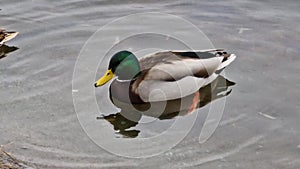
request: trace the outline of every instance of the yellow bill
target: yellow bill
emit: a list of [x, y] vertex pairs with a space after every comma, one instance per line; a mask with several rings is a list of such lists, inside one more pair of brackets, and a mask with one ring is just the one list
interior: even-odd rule
[[114, 74], [111, 69], [110, 70], [106, 70], [108, 71], [97, 81], [96, 82], [94, 85], [96, 87], [102, 86], [103, 85], [109, 81], [114, 77]]

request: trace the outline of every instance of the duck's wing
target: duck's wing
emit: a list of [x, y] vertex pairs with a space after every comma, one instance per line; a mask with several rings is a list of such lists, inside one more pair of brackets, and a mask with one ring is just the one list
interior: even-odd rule
[[[226, 49], [218, 48], [219, 49], [215, 48], [214, 49], [210, 49], [196, 50], [192, 50], [192, 52], [224, 52], [225, 50]], [[172, 50], [172, 52], [191, 52], [191, 50]]]
[[142, 100], [146, 102], [153, 101], [157, 101], [175, 99], [189, 95], [195, 92], [200, 88], [212, 82], [216, 78], [218, 73], [235, 59], [235, 54], [228, 54], [222, 50], [214, 50], [212, 51], [174, 51], [160, 52], [144, 58], [140, 60], [141, 67], [146, 69], [141, 77], [133, 85], [134, 92], [140, 96]]
[[176, 55], [184, 58], [190, 58], [201, 59], [205, 59], [212, 58], [217, 56], [221, 56], [228, 53], [223, 49], [207, 49], [203, 50], [196, 50], [190, 51], [180, 50], [176, 50], [170, 51]]
[[192, 76], [200, 78], [206, 78], [216, 71], [220, 64], [221, 64], [222, 58], [216, 57], [208, 59], [187, 59], [175, 61], [170, 62], [170, 64], [160, 64], [153, 67], [145, 74], [144, 79], [145, 80], [151, 80], [170, 81], [176, 81], [181, 79], [187, 76]]
[[155, 66], [163, 64], [170, 64], [175, 61], [181, 60], [182, 59], [178, 56], [174, 54], [170, 51], [162, 51], [164, 52], [159, 52], [150, 54], [139, 59], [140, 66], [142, 70], [148, 70]]
[[169, 51], [165, 51], [154, 53], [152, 53], [146, 56], [139, 59], [140, 65], [143, 70], [146, 70], [153, 67], [153, 66], [161, 64], [169, 64], [173, 61], [176, 61], [186, 59], [205, 59], [212, 58], [218, 56], [223, 53], [224, 53], [224, 49], [208, 49], [206, 50], [191, 51], [177, 50]]
[[163, 52], [160, 52], [144, 57], [139, 60], [140, 64], [141, 70], [147, 73], [143, 73], [143, 80], [154, 80], [171, 81], [178, 80], [184, 77], [188, 76], [192, 76], [205, 78], [215, 72], [222, 62], [224, 56], [216, 56], [214, 53], [198, 51], [197, 52], [183, 51], [180, 52], [176, 51], [167, 51]]
[[169, 81], [178, 80], [186, 76], [192, 76], [205, 78], [217, 71], [219, 72], [228, 65], [235, 59], [235, 54], [229, 54], [222, 49], [208, 49], [210, 50], [188, 51], [167, 51], [155, 53], [147, 56], [140, 59], [140, 66], [143, 71], [147, 71], [144, 74], [143, 79], [148, 80], [160, 80]]

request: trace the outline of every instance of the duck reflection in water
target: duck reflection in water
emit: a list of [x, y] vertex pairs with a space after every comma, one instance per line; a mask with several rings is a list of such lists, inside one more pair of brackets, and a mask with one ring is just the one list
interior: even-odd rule
[[[189, 114], [193, 112], [198, 108], [200, 108], [208, 104], [214, 100], [224, 97], [230, 94], [232, 90], [228, 87], [235, 85], [235, 83], [230, 81], [219, 75], [213, 82], [201, 88], [193, 94], [182, 98], [172, 100], [168, 100], [159, 102], [148, 102], [136, 104], [127, 103], [119, 100], [115, 98], [112, 90], [109, 91], [110, 95], [111, 102], [117, 107], [121, 109], [121, 111], [117, 113], [96, 118], [99, 119], [104, 119], [113, 125], [115, 131], [125, 137], [130, 137], [132, 138], [137, 137], [140, 131], [133, 128], [138, 124], [140, 119], [141, 119], [142, 115], [154, 117], [160, 119], [160, 120], [171, 119], [177, 116], [181, 116]], [[160, 109], [163, 108], [163, 110]]]
[[6, 57], [7, 55], [8, 54], [17, 50], [18, 48], [14, 46], [1, 45], [0, 48], [0, 59], [2, 59]]

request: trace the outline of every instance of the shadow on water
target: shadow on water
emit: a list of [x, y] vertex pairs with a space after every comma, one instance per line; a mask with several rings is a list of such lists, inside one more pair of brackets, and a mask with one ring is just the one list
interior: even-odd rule
[[6, 57], [7, 55], [8, 54], [15, 51], [19, 49], [18, 47], [13, 46], [1, 45], [0, 48], [0, 59], [2, 59]]
[[[139, 124], [139, 122], [143, 116], [148, 116], [156, 118], [160, 120], [171, 119], [177, 116], [183, 116], [194, 112], [198, 108], [200, 108], [208, 104], [214, 100], [227, 96], [231, 93], [232, 89], [229, 89], [230, 86], [234, 86], [235, 83], [224, 78], [223, 76], [219, 75], [213, 82], [201, 88], [195, 93], [191, 95], [178, 99], [171, 100], [167, 100], [162, 102], [156, 102], [137, 104], [124, 103], [115, 98], [110, 94], [110, 98], [113, 104], [122, 110], [120, 112], [100, 117], [97, 117], [98, 120], [103, 119], [107, 120], [113, 127], [115, 131], [125, 137], [133, 138], [138, 136], [140, 132], [139, 130], [132, 128]], [[163, 108], [163, 110], [160, 109]]]

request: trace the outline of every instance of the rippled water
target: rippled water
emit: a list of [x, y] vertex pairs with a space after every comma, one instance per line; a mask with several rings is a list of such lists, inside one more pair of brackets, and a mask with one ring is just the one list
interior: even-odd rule
[[[34, 167], [45, 168], [116, 168], [120, 167], [131, 168], [137, 166], [148, 168], [252, 168], [298, 168], [300, 155], [299, 92], [299, 51], [299, 10], [300, 5], [298, 1], [234, 1], [204, 1], [200, 2], [168, 1], [163, 2], [115, 1], [62, 1], [28, 0], [21, 1], [11, 0], [0, 0], [0, 26], [8, 30], [15, 30], [20, 32], [19, 36], [5, 45], [12, 47], [16, 45], [19, 49], [6, 54], [6, 57], [2, 57], [2, 48], [0, 54], [0, 105], [1, 109], [0, 126], [0, 144], [15, 157]], [[236, 83], [227, 99], [223, 117], [221, 123], [212, 137], [204, 144], [198, 144], [199, 133], [206, 117], [209, 106], [202, 107], [192, 130], [186, 138], [171, 150], [154, 157], [142, 159], [130, 159], [116, 156], [100, 148], [89, 139], [80, 126], [74, 109], [72, 95], [72, 78], [75, 62], [83, 45], [96, 30], [107, 23], [125, 15], [141, 12], [164, 12], [180, 16], [188, 20], [197, 26], [206, 34], [216, 47], [228, 49], [239, 57], [226, 70], [226, 78]], [[152, 130], [160, 131], [160, 124]], [[143, 128], [137, 128], [140, 134], [144, 132]], [[134, 30], [134, 24], [127, 27]]]

